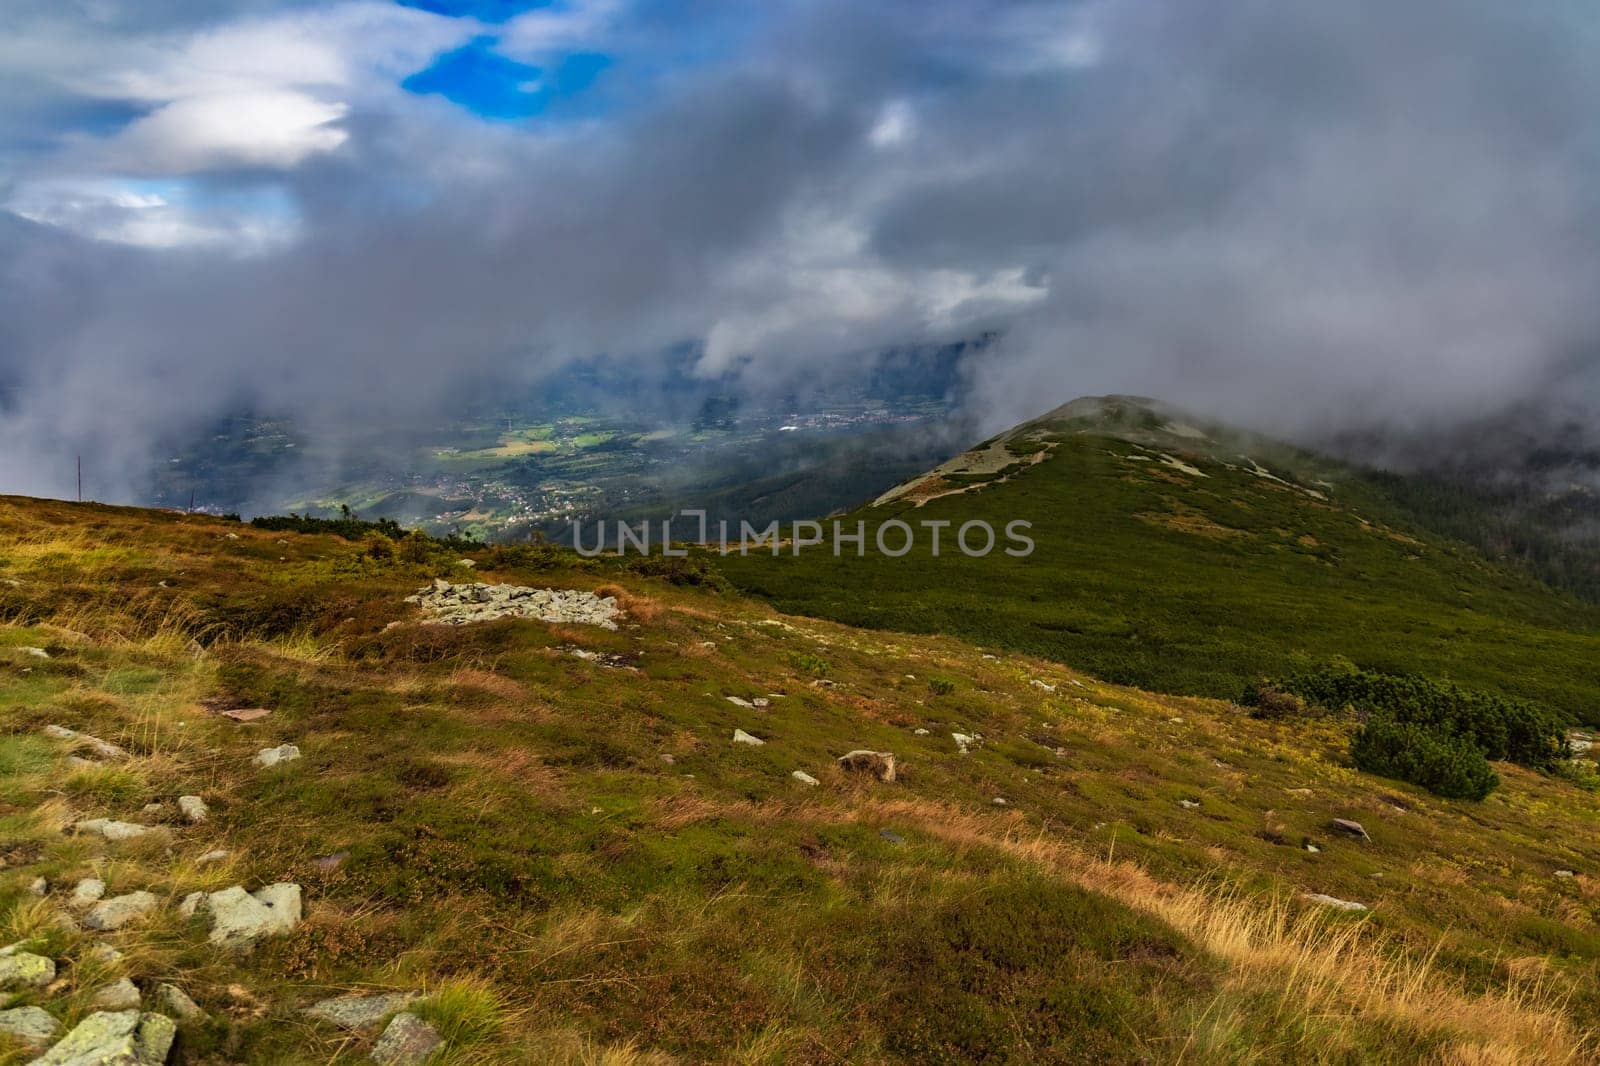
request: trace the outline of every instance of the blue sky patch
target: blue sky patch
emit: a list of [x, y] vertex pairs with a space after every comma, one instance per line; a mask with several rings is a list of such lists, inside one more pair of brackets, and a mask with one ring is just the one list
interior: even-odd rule
[[545, 68], [519, 62], [495, 52], [496, 38], [483, 35], [456, 50], [439, 55], [430, 67], [403, 80], [401, 88], [420, 95], [437, 94], [483, 118], [509, 120], [543, 114], [553, 103], [585, 91], [611, 62], [608, 56], [596, 53], [574, 53]]
[[502, 23], [515, 16], [530, 10], [550, 6], [550, 0], [398, 0], [400, 5], [451, 17], [470, 17], [486, 23]]

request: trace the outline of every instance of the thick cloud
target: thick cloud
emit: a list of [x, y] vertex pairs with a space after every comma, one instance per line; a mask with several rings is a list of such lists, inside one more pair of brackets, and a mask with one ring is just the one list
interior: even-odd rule
[[[684, 341], [703, 346], [701, 368], [765, 386], [838, 368], [877, 346], [1003, 330], [971, 368], [975, 401], [997, 425], [1088, 391], [1144, 391], [1283, 431], [1324, 432], [1382, 420], [1451, 421], [1550, 396], [1593, 414], [1600, 253], [1594, 250], [1600, 44], [1579, 6], [1559, 1], [1104, 0], [1015, 2], [586, 3], [535, 9], [494, 26], [386, 3], [169, 3], [27, 4], [0, 63], [0, 269], [0, 490], [64, 493], [73, 452], [90, 451], [131, 481], [163, 438], [238, 404], [292, 411], [326, 426], [414, 421], [445, 413], [463, 394], [599, 354], [649, 359]], [[523, 122], [485, 121], [442, 97], [407, 94], [398, 83], [439, 53], [488, 34], [510, 60], [540, 68], [576, 52], [610, 57], [594, 86]]]

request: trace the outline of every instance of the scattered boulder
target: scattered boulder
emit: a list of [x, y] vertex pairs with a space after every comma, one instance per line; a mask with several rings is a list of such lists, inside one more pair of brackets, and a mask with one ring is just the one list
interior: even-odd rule
[[1049, 693], [1054, 693], [1056, 690], [1056, 686], [1037, 679], [1032, 679], [1029, 683], [1033, 686], [1041, 689]]
[[140, 992], [130, 979], [124, 977], [98, 989], [93, 995], [89, 1004], [91, 1009], [105, 1011], [117, 1011], [137, 1009], [141, 1005], [142, 999]]
[[741, 697], [729, 695], [725, 697], [727, 701], [743, 708], [749, 709], [753, 709], [755, 705], [751, 702]]
[[1337, 909], [1352, 912], [1363, 912], [1369, 909], [1366, 905], [1358, 902], [1344, 900], [1320, 893], [1306, 893], [1302, 898]]
[[930, 734], [930, 730], [923, 727], [919, 727], [913, 730], [913, 734], [917, 736], [926, 736]]
[[249, 894], [240, 885], [209, 894], [201, 904], [212, 919], [212, 928], [208, 938], [212, 944], [229, 948], [248, 948], [262, 937], [286, 933], [298, 925], [302, 915], [301, 887], [292, 883], [275, 883]]
[[28, 888], [29, 894], [38, 897], [42, 897], [48, 894], [49, 886], [47, 879], [41, 876], [33, 878], [29, 883]]
[[43, 988], [56, 979], [56, 964], [52, 959], [24, 951], [16, 951], [0, 957], [0, 989], [10, 990]]
[[98, 818], [78, 822], [74, 827], [77, 831], [99, 835], [109, 841], [116, 842], [124, 841], [140, 837], [152, 831], [151, 827], [109, 819]]
[[144, 806], [141, 810], [141, 814], [147, 818], [160, 818], [165, 812], [165, 808], [163, 804], [158, 802], [152, 802]]
[[226, 849], [214, 849], [199, 856], [195, 861], [197, 865], [205, 865], [226, 860], [232, 853]]
[[158, 899], [149, 891], [137, 891], [97, 902], [84, 917], [84, 925], [92, 931], [112, 931], [143, 918], [155, 909]]
[[964, 755], [969, 753], [971, 749], [977, 742], [976, 737], [961, 733], [952, 733], [951, 735], [957, 747], [959, 753]]
[[991, 802], [993, 806], [1001, 806], [1001, 807], [1009, 805], [1009, 801], [1003, 797], [994, 797]]
[[76, 747], [91, 751], [102, 759], [115, 760], [126, 758], [127, 754], [123, 749], [104, 740], [57, 725], [52, 724], [44, 727], [44, 733], [54, 739], [72, 741]]
[[70, 905], [79, 908], [87, 908], [102, 899], [106, 890], [106, 885], [103, 880], [92, 878], [86, 878], [79, 881], [75, 887], [69, 901]]
[[206, 893], [197, 891], [187, 894], [178, 905], [177, 912], [181, 918], [188, 919], [193, 917], [198, 911], [201, 904], [205, 899]]
[[1554, 871], [1554, 876], [1559, 879], [1568, 879], [1576, 877], [1575, 872], [1571, 870], [1562, 869]]
[[108, 944], [101, 943], [93, 945], [89, 952], [89, 957], [96, 962], [107, 966], [115, 964], [123, 958], [123, 953]]
[[734, 743], [752, 746], [764, 746], [765, 741], [746, 732], [741, 729], [736, 729], [733, 734], [732, 740]]
[[1201, 805], [1199, 802], [1187, 799], [1180, 799], [1179, 802], [1180, 806], [1187, 810], [1191, 810], [1198, 809]]
[[896, 846], [905, 844], [905, 838], [899, 834], [886, 829], [879, 830], [879, 837]]
[[375, 1044], [369, 1057], [383, 1066], [422, 1066], [443, 1043], [442, 1036], [431, 1026], [412, 1013], [399, 1013], [392, 1019]]
[[161, 1015], [131, 1009], [119, 1012], [97, 1012], [82, 1021], [63, 1040], [29, 1066], [161, 1066], [166, 1060], [175, 1036], [176, 1028], [173, 1022]]
[[253, 760], [255, 765], [265, 768], [270, 768], [277, 765], [301, 758], [301, 753], [297, 746], [286, 743], [276, 747], [263, 749], [258, 752]]
[[811, 787], [815, 787], [820, 784], [819, 780], [802, 770], [794, 770], [791, 775], [793, 779]]
[[418, 605], [431, 615], [434, 624], [461, 625], [507, 618], [524, 618], [563, 624], [587, 624], [615, 630], [621, 611], [615, 598], [598, 596], [591, 592], [477, 583], [455, 585], [437, 579], [433, 584], [406, 598], [406, 602]]
[[192, 1023], [204, 1021], [207, 1017], [204, 1011], [181, 989], [169, 983], [164, 983], [157, 986], [155, 993], [155, 998], [158, 1005], [181, 1022]]
[[49, 660], [51, 657], [47, 650], [43, 648], [30, 646], [24, 646], [19, 650], [26, 656], [38, 659]]
[[1333, 827], [1353, 836], [1358, 836], [1370, 842], [1371, 838], [1360, 822], [1335, 817], [1330, 823]]
[[837, 761], [843, 768], [850, 771], [871, 773], [882, 782], [891, 783], [895, 781], [897, 776], [896, 758], [892, 753], [880, 752], [863, 749], [857, 749], [840, 756]]
[[180, 810], [185, 819], [192, 824], [198, 824], [206, 822], [209, 816], [209, 809], [201, 797], [194, 795], [185, 795], [179, 797], [177, 802]]
[[36, 1006], [26, 1006], [0, 1011], [0, 1032], [30, 1047], [37, 1048], [48, 1044], [60, 1030], [60, 1022], [46, 1011]]
[[408, 993], [378, 993], [374, 994], [351, 994], [320, 1001], [302, 1011], [306, 1016], [329, 1022], [346, 1030], [357, 1031], [374, 1028], [386, 1018], [404, 1009], [417, 999], [416, 995]]

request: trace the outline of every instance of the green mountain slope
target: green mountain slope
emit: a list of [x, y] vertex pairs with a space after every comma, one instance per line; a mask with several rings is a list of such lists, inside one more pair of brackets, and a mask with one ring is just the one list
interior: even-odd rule
[[[1380, 671], [1417, 673], [1541, 701], [1584, 721], [1600, 721], [1600, 685], [1591, 668], [1600, 657], [1600, 611], [1416, 525], [1380, 481], [1326, 459], [1222, 426], [1202, 423], [1153, 401], [1112, 396], [1079, 400], [992, 440], [842, 519], [846, 531], [865, 521], [871, 546], [880, 523], [900, 519], [920, 534], [905, 557], [834, 555], [827, 545], [800, 553], [731, 555], [717, 563], [732, 581], [789, 611], [907, 632], [942, 632], [1051, 658], [1117, 682], [1180, 693], [1233, 697], [1249, 679], [1337, 657]], [[998, 532], [1011, 520], [1029, 521], [1036, 548], [1030, 557], [967, 557], [951, 546], [952, 531], [973, 520], [987, 520]], [[938, 559], [923, 522], [949, 522]]]
[[[13, 1027], [27, 1019], [50, 1043], [94, 1016], [107, 989], [177, 1023], [171, 1066], [367, 1064], [402, 1002], [444, 1040], [431, 1066], [663, 1066], [670, 1063], [1493, 1063], [1594, 1063], [1600, 1013], [1600, 796], [1568, 778], [1503, 764], [1504, 785], [1480, 803], [1451, 800], [1349, 768], [1345, 719], [1255, 719], [1225, 701], [1144, 694], [1026, 655], [996, 655], [959, 638], [879, 633], [795, 616], [616, 557], [588, 560], [559, 549], [264, 529], [198, 516], [0, 497], [0, 929], [6, 1016], [0, 1019], [0, 1066], [34, 1061], [42, 1043]], [[434, 581], [504, 584], [614, 600], [616, 627], [521, 617], [439, 626], [407, 597]], [[215, 942], [219, 913], [268, 886], [298, 887], [299, 916], [256, 933], [249, 952]], [[333, 996], [382, 994], [365, 1025], [344, 1027], [313, 1008]], [[857, 748], [895, 756], [891, 776], [838, 758]]]

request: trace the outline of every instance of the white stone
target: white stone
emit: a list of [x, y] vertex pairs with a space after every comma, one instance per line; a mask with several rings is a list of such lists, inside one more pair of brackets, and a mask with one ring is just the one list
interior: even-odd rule
[[0, 989], [19, 989], [42, 988], [50, 984], [56, 977], [56, 965], [52, 959], [22, 950], [0, 957]]
[[373, 994], [352, 994], [320, 1001], [302, 1011], [307, 1016], [331, 1023], [343, 1029], [358, 1031], [374, 1028], [386, 1018], [405, 1008], [419, 997], [408, 993], [377, 993]]
[[156, 1004], [182, 1022], [194, 1022], [203, 1021], [206, 1017], [205, 1012], [181, 989], [169, 983], [164, 983], [157, 986], [155, 993]]
[[300, 885], [290, 883], [277, 883], [248, 894], [240, 885], [208, 895], [203, 903], [213, 922], [208, 939], [213, 944], [225, 947], [248, 947], [261, 937], [286, 933], [299, 924], [302, 910]]
[[401, 1013], [394, 1017], [376, 1042], [370, 1054], [371, 1060], [381, 1066], [422, 1066], [443, 1043], [442, 1037], [432, 1026], [410, 1013]]
[[819, 786], [819, 780], [802, 770], [794, 770], [791, 775], [793, 779], [811, 787]]
[[137, 891], [95, 903], [84, 918], [84, 925], [93, 931], [113, 931], [145, 917], [155, 909], [158, 900], [151, 892]]
[[258, 752], [253, 761], [257, 766], [268, 768], [301, 758], [301, 753], [297, 746], [286, 743], [273, 748], [266, 748]]
[[114, 1011], [137, 1009], [141, 1003], [140, 992], [130, 979], [125, 977], [99, 988], [91, 997], [89, 1005], [93, 1010]]
[[110, 819], [98, 818], [80, 822], [75, 825], [77, 831], [99, 835], [110, 841], [116, 842], [130, 840], [144, 835], [152, 831], [150, 827]]
[[1363, 912], [1369, 910], [1366, 905], [1356, 902], [1344, 900], [1320, 893], [1306, 893], [1303, 898], [1337, 909], [1354, 912]]
[[79, 908], [88, 907], [103, 898], [107, 887], [102, 879], [86, 878], [78, 882], [74, 889], [69, 901], [72, 906]]
[[206, 822], [209, 816], [208, 808], [201, 796], [191, 795], [185, 795], [178, 798], [178, 806], [185, 819], [192, 824], [198, 824]]
[[733, 735], [732, 739], [734, 743], [742, 744], [752, 746], [762, 746], [767, 742], [740, 729], [735, 729]]
[[25, 1045], [35, 1048], [41, 1047], [56, 1037], [61, 1027], [59, 1021], [43, 1009], [36, 1006], [25, 1006], [6, 1010], [0, 1012], [0, 1031]]

